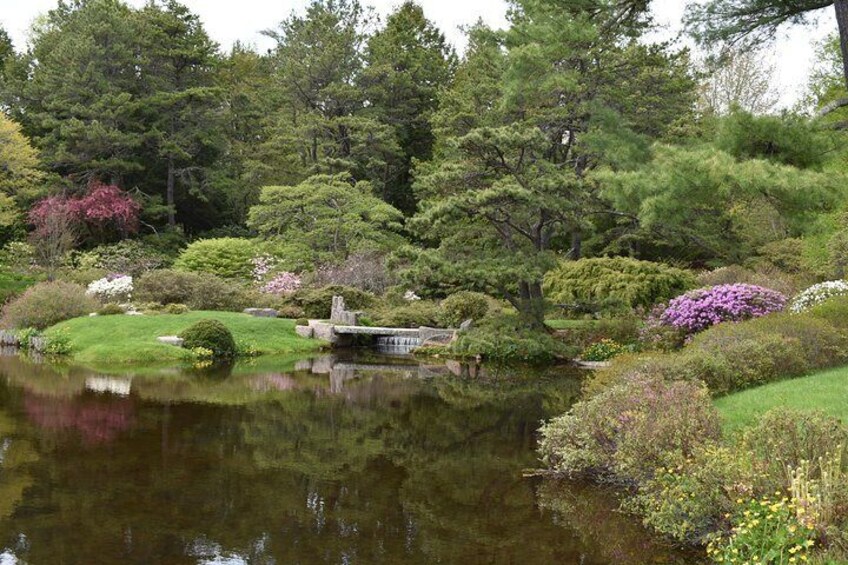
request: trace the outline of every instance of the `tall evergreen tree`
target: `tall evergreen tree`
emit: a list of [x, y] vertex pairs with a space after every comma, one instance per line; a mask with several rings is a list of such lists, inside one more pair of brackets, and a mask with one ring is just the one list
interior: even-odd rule
[[177, 1], [169, 0], [159, 3], [151, 0], [138, 14], [142, 29], [140, 71], [142, 87], [139, 110], [147, 129], [145, 143], [159, 162], [149, 166], [163, 171], [165, 201], [168, 208], [168, 224], [173, 227], [176, 223], [178, 185], [193, 189], [200, 197], [207, 182], [206, 168], [215, 162], [223, 147], [222, 126], [222, 94], [216, 85], [217, 46], [206, 34], [198, 17]]
[[120, 0], [84, 0], [75, 3], [61, 2], [33, 30], [31, 49], [22, 57], [23, 70], [7, 78], [12, 106], [9, 110], [41, 150], [45, 164], [54, 171], [85, 184], [92, 178], [102, 178], [114, 184], [124, 185], [127, 177], [144, 169], [139, 150], [143, 141], [143, 130], [136, 121], [136, 99], [140, 91], [137, 63], [139, 27], [132, 10]]
[[293, 15], [280, 24], [279, 28], [265, 33], [278, 42], [274, 55], [275, 76], [282, 100], [279, 110], [274, 113], [269, 139], [262, 154], [272, 160], [277, 171], [275, 182], [285, 184], [296, 183], [314, 174], [350, 172], [356, 180], [370, 180], [379, 192], [383, 191], [385, 169], [400, 150], [391, 128], [368, 116], [364, 111], [367, 102], [358, 82], [363, 70], [363, 52], [367, 39], [366, 30], [373, 18], [356, 0], [314, 0], [303, 16]]
[[402, 151], [399, 159], [386, 167], [387, 178], [383, 182], [383, 199], [408, 214], [415, 210], [416, 204], [411, 186], [411, 170], [413, 160], [428, 160], [432, 157], [433, 137], [430, 121], [438, 105], [438, 92], [449, 84], [456, 64], [456, 56], [443, 35], [424, 15], [422, 8], [413, 2], [407, 1], [388, 17], [386, 27], [369, 38], [366, 53], [367, 67], [362, 74], [361, 81], [367, 96], [369, 113], [394, 130]]

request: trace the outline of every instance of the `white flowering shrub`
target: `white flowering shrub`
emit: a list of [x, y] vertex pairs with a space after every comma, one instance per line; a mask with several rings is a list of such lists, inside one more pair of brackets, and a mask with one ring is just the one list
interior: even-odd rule
[[409, 290], [404, 293], [403, 298], [406, 301], [412, 302], [421, 300], [420, 296], [417, 295], [414, 291], [410, 290]]
[[86, 293], [90, 296], [95, 297], [103, 302], [117, 302], [130, 300], [133, 292], [133, 277], [126, 275], [112, 275], [96, 280], [88, 285]]
[[834, 297], [848, 295], [848, 283], [844, 280], [835, 280], [821, 283], [811, 286], [797, 295], [792, 301], [790, 305], [790, 312], [797, 313], [803, 312]]

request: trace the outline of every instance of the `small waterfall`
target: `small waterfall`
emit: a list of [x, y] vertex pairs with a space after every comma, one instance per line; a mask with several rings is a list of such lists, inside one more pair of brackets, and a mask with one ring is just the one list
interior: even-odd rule
[[419, 337], [397, 336], [378, 336], [375, 343], [378, 351], [386, 353], [407, 354], [417, 347], [421, 345]]

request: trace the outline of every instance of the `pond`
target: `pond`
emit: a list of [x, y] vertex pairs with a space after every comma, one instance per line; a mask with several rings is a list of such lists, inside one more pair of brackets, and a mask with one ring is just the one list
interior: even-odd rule
[[537, 466], [534, 435], [541, 420], [566, 410], [579, 394], [580, 376], [567, 369], [511, 373], [455, 364], [419, 363], [407, 357], [350, 354], [312, 359], [260, 359], [222, 373], [172, 370], [107, 375], [75, 367], [53, 367], [8, 355], [0, 357], [0, 563], [64, 564], [161, 563], [229, 564], [348, 563], [563, 563], [600, 564], [685, 563], [692, 561], [655, 541], [631, 518], [618, 512], [613, 497], [594, 487], [525, 477], [523, 471]]

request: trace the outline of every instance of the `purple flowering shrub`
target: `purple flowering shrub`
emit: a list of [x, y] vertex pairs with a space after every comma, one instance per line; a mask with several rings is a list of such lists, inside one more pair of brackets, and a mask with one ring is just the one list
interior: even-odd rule
[[781, 311], [786, 307], [788, 300], [782, 293], [761, 286], [737, 283], [714, 286], [691, 291], [671, 300], [658, 316], [659, 322], [663, 325], [673, 327], [691, 335], [723, 322], [732, 321], [737, 322]]

